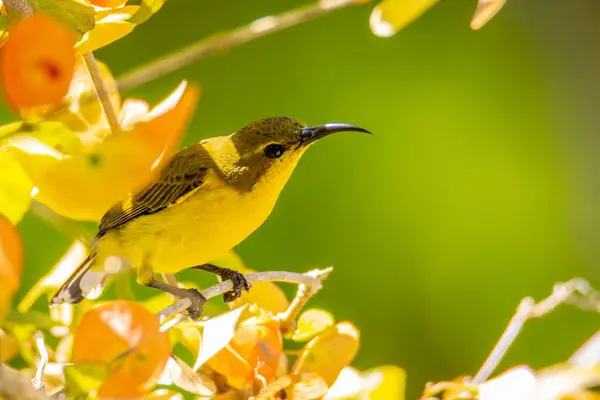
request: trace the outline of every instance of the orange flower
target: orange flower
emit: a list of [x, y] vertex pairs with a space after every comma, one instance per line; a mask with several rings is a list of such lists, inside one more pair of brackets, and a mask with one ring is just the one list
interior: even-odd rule
[[9, 32], [9, 37], [3, 47], [0, 68], [5, 97], [10, 105], [17, 110], [24, 110], [33, 108], [38, 106], [58, 104], [67, 93], [75, 65], [75, 55], [74, 46], [77, 41], [75, 34], [62, 24], [41, 13], [37, 13], [18, 22]]
[[125, 355], [100, 388], [98, 393], [99, 397], [110, 397], [114, 398], [131, 397], [140, 397], [150, 392], [157, 383], [171, 353], [171, 349], [168, 335], [159, 331], [159, 319], [145, 308], [133, 302], [122, 300], [110, 302], [93, 309], [84, 315], [75, 332], [73, 348], [73, 362], [78, 363], [94, 363], [109, 364], [124, 353], [131, 350], [131, 354]]

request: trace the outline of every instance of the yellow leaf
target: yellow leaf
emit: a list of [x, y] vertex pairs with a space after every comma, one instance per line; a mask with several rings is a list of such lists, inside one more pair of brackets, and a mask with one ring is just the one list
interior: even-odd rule
[[129, 18], [137, 12], [140, 6], [126, 6], [106, 13], [103, 18], [97, 21], [94, 28], [85, 34], [75, 47], [78, 52], [82, 54], [96, 50], [109, 44], [129, 34], [135, 28], [136, 24], [129, 22]]
[[0, 150], [0, 215], [4, 215], [7, 218], [14, 224], [19, 222], [29, 208], [31, 201], [31, 193], [33, 186], [29, 178], [22, 168], [14, 155], [6, 151]]
[[357, 328], [349, 322], [340, 322], [313, 339], [305, 346], [292, 369], [292, 373], [296, 375], [311, 372], [316, 373], [325, 379], [325, 381], [329, 387], [334, 383], [342, 370], [354, 359], [359, 347], [359, 332]]
[[472, 29], [477, 30], [479, 29], [489, 22], [501, 9], [505, 5], [506, 0], [479, 0], [473, 17], [470, 25]]
[[[84, 147], [78, 152], [66, 155], [39, 141], [35, 145], [17, 146], [16, 139], [10, 137], [9, 142], [16, 152], [20, 164], [38, 190], [36, 199], [45, 204], [56, 212], [72, 219], [96, 221], [102, 217], [107, 209], [130, 193], [147, 183], [158, 171], [158, 167], [172, 152], [182, 136], [195, 108], [199, 93], [196, 87], [183, 82], [167, 99], [150, 112], [145, 120], [136, 124], [132, 131], [122, 132], [107, 136], [101, 143]], [[34, 138], [28, 138], [28, 142], [35, 142]]]
[[335, 322], [333, 315], [327, 311], [316, 309], [309, 309], [301, 314], [298, 319], [296, 331], [293, 333], [292, 340], [297, 341], [306, 341], [311, 339], [318, 334], [333, 326]]
[[406, 374], [404, 370], [396, 366], [390, 365], [385, 365], [363, 372], [362, 376], [363, 386], [368, 394], [368, 398], [371, 400], [385, 400], [390, 399], [403, 400], [405, 396]]
[[18, 340], [11, 333], [4, 331], [0, 328], [0, 362], [7, 363], [17, 355], [19, 354], [20, 348]]
[[[98, 97], [92, 94], [95, 90], [94, 85], [83, 59], [79, 55], [68, 93], [65, 98], [68, 107], [44, 116], [47, 119], [63, 122], [70, 130], [78, 134], [81, 141], [86, 145], [90, 145], [100, 141], [109, 131], [109, 125], [100, 103]], [[121, 101], [115, 80], [110, 70], [104, 63], [97, 61], [100, 72], [114, 110], [119, 110], [121, 106]], [[94, 97], [90, 100], [90, 95]]]
[[313, 373], [301, 374], [299, 381], [293, 385], [290, 389], [286, 391], [290, 400], [317, 400], [322, 398], [327, 393], [328, 387], [323, 378], [317, 374]]
[[372, 32], [377, 36], [382, 37], [390, 37], [419, 17], [428, 9], [434, 5], [439, 0], [384, 0], [376, 6], [372, 12], [370, 18], [370, 24]]

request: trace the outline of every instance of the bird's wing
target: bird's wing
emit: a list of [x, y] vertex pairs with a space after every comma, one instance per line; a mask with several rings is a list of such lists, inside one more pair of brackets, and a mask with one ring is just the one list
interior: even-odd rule
[[197, 144], [187, 148], [174, 155], [172, 159], [164, 166], [156, 180], [125, 200], [116, 204], [108, 210], [101, 220], [99, 226], [99, 237], [111, 229], [124, 224], [140, 216], [154, 213], [169, 206], [176, 204], [201, 186], [205, 179], [209, 164], [205, 154], [202, 150], [195, 152]]

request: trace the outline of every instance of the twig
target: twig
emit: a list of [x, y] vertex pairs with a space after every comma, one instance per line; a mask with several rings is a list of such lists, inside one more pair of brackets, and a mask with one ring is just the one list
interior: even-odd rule
[[281, 328], [283, 332], [289, 332], [295, 330], [295, 320], [302, 309], [306, 304], [322, 287], [322, 280], [328, 277], [334, 268], [330, 267], [322, 270], [314, 270], [307, 273], [317, 279], [317, 280], [309, 284], [299, 284], [296, 296], [288, 307], [287, 310], [277, 315], [277, 319], [280, 323]]
[[51, 400], [43, 391], [39, 391], [34, 388], [26, 375], [6, 365], [0, 364], [0, 396], [5, 400]]
[[82, 223], [69, 219], [58, 214], [45, 205], [33, 199], [31, 206], [32, 211], [38, 215], [42, 219], [51, 225], [55, 227], [74, 239], [80, 240], [84, 245], [89, 246], [94, 236], [85, 227]]
[[43, 377], [46, 366], [48, 364], [49, 358], [48, 352], [46, 346], [43, 333], [41, 331], [37, 331], [34, 335], [37, 349], [40, 357], [39, 363], [38, 363], [35, 376], [32, 380], [32, 384], [35, 390], [44, 390]]
[[249, 42], [253, 40], [325, 15], [353, 4], [356, 0], [330, 0], [328, 1], [321, 1], [283, 13], [258, 19], [249, 24], [230, 31], [214, 35], [196, 42], [186, 48], [174, 52], [124, 75], [117, 81], [118, 90], [126, 90], [149, 82], [181, 68], [200, 59]]
[[531, 319], [543, 317], [555, 309], [562, 304], [570, 304], [582, 309], [600, 312], [600, 294], [592, 288], [588, 282], [580, 278], [575, 278], [569, 281], [559, 283], [555, 285], [551, 294], [546, 298], [536, 304], [532, 298], [528, 297], [524, 298], [519, 305], [515, 314], [511, 319], [508, 325], [492, 351], [484, 363], [471, 382], [473, 384], [480, 384], [487, 380], [493, 372], [509, 349], [527, 321]]
[[[278, 271], [258, 272], [245, 275], [246, 279], [251, 283], [258, 282], [282, 282], [296, 284], [307, 288], [307, 297], [302, 300], [298, 300], [296, 304], [292, 303], [288, 309], [280, 315], [289, 315], [285, 318], [294, 318], [297, 313], [306, 302], [311, 297], [322, 287], [322, 280], [326, 279], [332, 271], [332, 267], [320, 270], [314, 270], [304, 274], [284, 271]], [[191, 300], [184, 298], [156, 314], [163, 321], [180, 312], [186, 309], [191, 305]], [[215, 297], [232, 290], [233, 286], [232, 282], [228, 280], [214, 285], [201, 292], [203, 296], [207, 299]], [[177, 317], [164, 323], [161, 327], [161, 331], [165, 332], [172, 328], [187, 318], [182, 315], [178, 315]]]
[[88, 52], [83, 55], [87, 68], [94, 85], [96, 93], [99, 99], [108, 122], [110, 129], [113, 134], [118, 132], [120, 129], [116, 112], [111, 101], [109, 93], [105, 85], [102, 75], [95, 58], [92, 52]]

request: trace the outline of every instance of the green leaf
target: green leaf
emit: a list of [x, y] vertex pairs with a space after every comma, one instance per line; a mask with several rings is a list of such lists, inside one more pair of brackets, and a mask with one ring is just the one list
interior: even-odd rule
[[308, 341], [317, 335], [326, 330], [336, 323], [332, 314], [326, 311], [318, 309], [310, 309], [301, 314], [298, 320], [296, 331], [292, 335], [291, 339], [295, 341], [302, 342]]
[[9, 219], [13, 224], [17, 224], [28, 210], [31, 202], [31, 193], [33, 185], [13, 154], [0, 149], [0, 213]]
[[86, 394], [98, 389], [106, 379], [109, 374], [109, 367], [105, 364], [72, 364], [64, 367], [65, 387], [68, 396], [75, 396], [79, 394]]
[[137, 24], [140, 24], [146, 21], [151, 17], [162, 7], [166, 0], [142, 0], [140, 5], [140, 9], [129, 19], [129, 22]]
[[10, 324], [19, 325], [30, 325], [36, 327], [37, 329], [48, 330], [58, 326], [62, 326], [62, 324], [52, 320], [49, 316], [44, 313], [32, 310], [27, 311], [23, 313], [19, 312], [15, 310], [10, 310], [7, 315], [4, 323], [10, 326]]
[[28, 0], [34, 10], [40, 11], [45, 13], [70, 27], [81, 35], [95, 27], [95, 12], [94, 8], [73, 0]]

